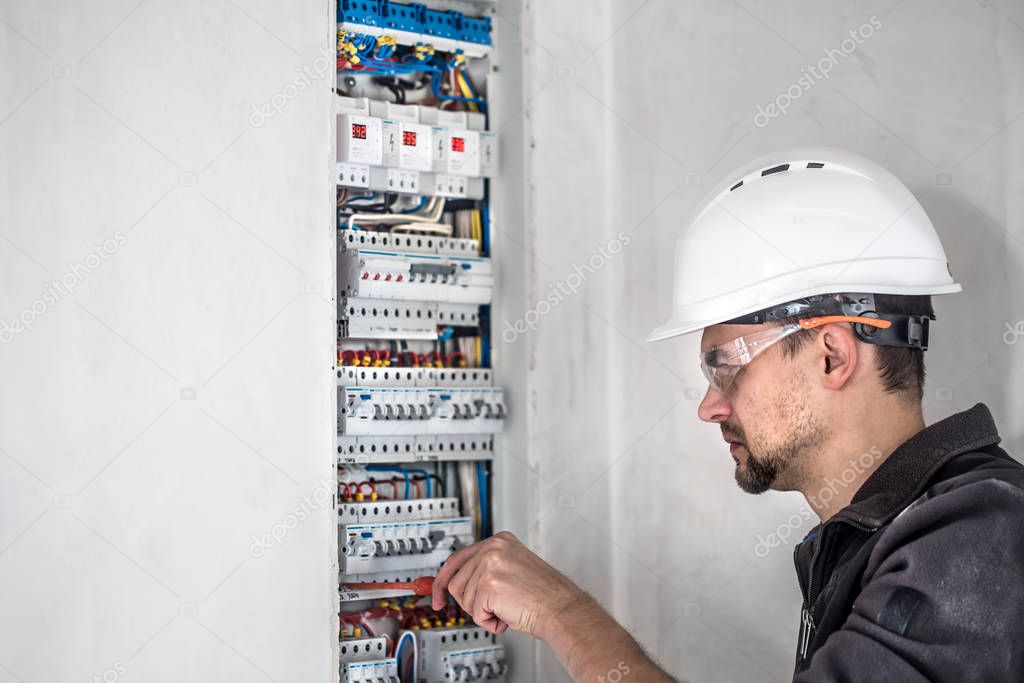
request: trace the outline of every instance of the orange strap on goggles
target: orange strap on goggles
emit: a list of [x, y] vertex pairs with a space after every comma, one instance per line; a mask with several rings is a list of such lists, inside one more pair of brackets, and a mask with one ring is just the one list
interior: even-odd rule
[[797, 321], [802, 328], [809, 330], [828, 324], [845, 322], [854, 323], [858, 323], [880, 329], [887, 329], [892, 325], [891, 321], [875, 318], [860, 316], [833, 315], [829, 316], [821, 316], [804, 319]]

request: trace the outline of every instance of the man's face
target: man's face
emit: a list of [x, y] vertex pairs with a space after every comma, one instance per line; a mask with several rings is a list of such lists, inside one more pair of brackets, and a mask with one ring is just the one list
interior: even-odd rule
[[[815, 448], [827, 437], [827, 427], [814, 411], [812, 373], [814, 343], [808, 341], [792, 358], [784, 353], [780, 343], [769, 348], [740, 370], [724, 395], [710, 386], [698, 409], [698, 415], [703, 421], [719, 423], [735, 463], [735, 477], [739, 486], [748, 493], [761, 493], [769, 489], [796, 490], [804, 479], [804, 472]], [[768, 327], [764, 325], [732, 325], [724, 324], [705, 328], [701, 345], [702, 352]]]

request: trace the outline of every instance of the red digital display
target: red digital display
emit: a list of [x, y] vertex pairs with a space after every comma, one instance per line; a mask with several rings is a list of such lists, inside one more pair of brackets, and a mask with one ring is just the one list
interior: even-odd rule
[[352, 139], [358, 139], [365, 140], [367, 135], [367, 129], [366, 125], [362, 124], [352, 123]]
[[451, 150], [455, 152], [465, 152], [465, 139], [461, 137], [451, 137]]
[[415, 147], [417, 143], [417, 135], [415, 131], [403, 131], [402, 136], [402, 144], [405, 146], [410, 146]]

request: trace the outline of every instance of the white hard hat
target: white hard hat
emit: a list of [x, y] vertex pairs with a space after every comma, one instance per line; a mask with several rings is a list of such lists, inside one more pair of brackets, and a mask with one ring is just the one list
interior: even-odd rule
[[692, 332], [776, 305], [814, 295], [851, 292], [904, 295], [938, 295], [961, 291], [949, 270], [945, 252], [931, 222], [913, 194], [896, 177], [878, 164], [850, 152], [828, 148], [799, 148], [768, 155], [731, 174], [710, 195], [676, 245], [672, 313], [667, 322], [650, 333], [649, 342]]

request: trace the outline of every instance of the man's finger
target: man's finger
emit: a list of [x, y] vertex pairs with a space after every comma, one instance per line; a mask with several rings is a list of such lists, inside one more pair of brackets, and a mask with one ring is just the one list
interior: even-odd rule
[[499, 635], [507, 629], [507, 625], [492, 613], [487, 613], [480, 609], [479, 614], [471, 615], [475, 624], [490, 633]]
[[480, 580], [487, 571], [485, 562], [479, 560], [478, 558], [474, 566], [466, 565], [459, 574], [467, 576], [465, 585], [462, 591], [462, 597], [459, 603], [463, 610], [471, 614], [478, 591]]
[[446, 602], [445, 592], [451, 579], [458, 569], [471, 559], [479, 551], [478, 544], [473, 544], [452, 554], [442, 567], [435, 579], [432, 591], [432, 608], [439, 611]]
[[475, 555], [456, 572], [455, 576], [451, 578], [448, 587], [448, 592], [453, 596], [460, 606], [463, 606], [464, 595], [468, 581], [475, 571], [479, 564], [479, 555]]

